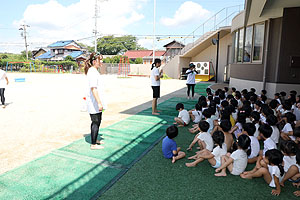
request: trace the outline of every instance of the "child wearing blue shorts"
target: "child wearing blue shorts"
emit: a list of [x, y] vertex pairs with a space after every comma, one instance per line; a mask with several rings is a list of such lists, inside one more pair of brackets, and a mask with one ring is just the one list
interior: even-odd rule
[[168, 135], [163, 139], [162, 144], [162, 150], [164, 157], [168, 159], [172, 159], [172, 163], [175, 163], [177, 159], [178, 160], [185, 157], [185, 153], [179, 150], [182, 148], [176, 146], [178, 145], [176, 143], [173, 139], [174, 138], [178, 135], [178, 129], [175, 125], [171, 125], [173, 126], [168, 127], [166, 131], [166, 135]]

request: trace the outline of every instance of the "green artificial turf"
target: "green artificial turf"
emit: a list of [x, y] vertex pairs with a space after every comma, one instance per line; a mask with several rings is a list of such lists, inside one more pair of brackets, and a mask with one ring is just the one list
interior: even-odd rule
[[[179, 160], [173, 165], [169, 159], [165, 159], [162, 154], [162, 142], [160, 141], [155, 147], [138, 162], [117, 182], [98, 199], [102, 200], [131, 199], [210, 199], [221, 199], [296, 199], [293, 193], [296, 189], [292, 187], [291, 183], [287, 182], [285, 188], [282, 188], [282, 192], [279, 197], [271, 196], [271, 189], [262, 178], [258, 178], [251, 180], [244, 180], [238, 176], [234, 176], [228, 173], [227, 177], [214, 177], [214, 170], [207, 161], [200, 163], [197, 167], [191, 168], [186, 167], [185, 163], [190, 161], [186, 158]], [[158, 105], [160, 110], [168, 111], [158, 118], [166, 119], [168, 114], [170, 118], [176, 116], [175, 107], [176, 103], [180, 102], [184, 103], [186, 109], [192, 109], [196, 101], [189, 100], [182, 98], [173, 98]], [[187, 152], [186, 149], [195, 136], [187, 131], [189, 127], [179, 127], [179, 134], [175, 139], [178, 145], [187, 153], [187, 157], [193, 155], [196, 150], [195, 147], [192, 152]], [[198, 93], [204, 94], [207, 86], [197, 84]], [[252, 169], [254, 165], [248, 165], [247, 170]], [[149, 114], [147, 110], [140, 113]], [[139, 115], [134, 116], [138, 119]]]

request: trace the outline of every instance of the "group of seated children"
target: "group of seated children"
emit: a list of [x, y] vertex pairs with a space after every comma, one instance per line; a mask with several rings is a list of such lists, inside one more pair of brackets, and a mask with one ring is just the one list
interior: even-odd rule
[[[298, 97], [296, 91], [291, 91], [286, 99], [286, 92], [276, 93], [271, 101], [266, 95], [268, 93], [263, 89], [260, 94], [256, 94], [256, 90], [252, 87], [249, 91], [245, 89], [240, 92], [233, 88], [231, 94], [228, 94], [228, 89], [226, 86], [223, 90], [219, 89], [213, 94], [210, 88], [206, 88], [207, 97], [201, 96], [198, 101], [193, 110], [187, 111], [182, 103], [176, 104], [176, 109], [180, 114], [174, 119], [175, 123], [166, 130], [167, 136], [163, 139], [162, 146], [164, 157], [172, 159], [172, 163], [179, 159], [183, 158], [187, 155], [178, 147], [173, 139], [178, 135], [178, 130], [177, 126], [187, 126], [192, 120], [193, 124], [189, 131], [196, 135], [186, 150], [192, 152], [195, 145], [196, 147], [195, 155], [187, 158], [193, 162], [186, 163], [186, 167], [194, 167], [202, 161], [207, 160], [215, 170], [215, 176], [226, 176], [228, 171], [233, 175], [239, 175], [241, 178], [250, 179], [262, 176], [269, 186], [275, 188], [271, 191], [273, 195], [279, 195], [284, 184], [288, 180], [292, 182], [294, 186], [300, 187], [300, 151], [298, 150], [300, 146], [300, 94]], [[250, 171], [245, 171], [248, 163], [255, 163], [255, 167]], [[300, 197], [300, 190], [293, 193]], [[263, 149], [260, 150], [260, 140], [263, 144]]]

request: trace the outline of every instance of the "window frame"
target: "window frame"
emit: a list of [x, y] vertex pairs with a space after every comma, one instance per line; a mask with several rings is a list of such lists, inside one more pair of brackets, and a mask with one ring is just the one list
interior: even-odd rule
[[[263, 62], [264, 53], [265, 45], [264, 47], [265, 37], [265, 22], [263, 22], [259, 23], [253, 24], [253, 36], [252, 40], [253, 40], [252, 44], [253, 42], [252, 47], [253, 45], [252, 51], [252, 60], [251, 58], [252, 63], [258, 64], [262, 64]], [[254, 37], [255, 29], [255, 25], [262, 25], [264, 26], [263, 31], [262, 47], [261, 58], [261, 60], [255, 60], [253, 59], [254, 57]]]

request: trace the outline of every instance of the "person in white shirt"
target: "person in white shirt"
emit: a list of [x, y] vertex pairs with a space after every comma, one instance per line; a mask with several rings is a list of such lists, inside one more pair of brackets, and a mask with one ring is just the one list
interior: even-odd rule
[[190, 163], [186, 163], [186, 166], [189, 167], [194, 167], [199, 163], [206, 159], [208, 160], [208, 162], [213, 166], [211, 167], [217, 168], [221, 166], [221, 157], [227, 154], [227, 147], [225, 143], [224, 142], [225, 139], [224, 134], [222, 131], [215, 131], [212, 136], [212, 138], [216, 146], [213, 150], [212, 152], [206, 149], [203, 150], [199, 153], [195, 155], [196, 156], [191, 158], [196, 160], [195, 161]]
[[270, 125], [266, 124], [263, 124], [259, 127], [260, 137], [263, 141], [264, 139], [264, 147], [263, 151], [260, 151], [260, 155], [265, 155], [265, 152], [271, 149], [277, 149], [276, 143], [271, 139], [272, 131], [273, 131]]
[[250, 137], [251, 143], [250, 145], [251, 153], [252, 154], [248, 155], [248, 163], [255, 163], [257, 160], [259, 153], [260, 149], [260, 145], [258, 140], [256, 136], [255, 138], [254, 136], [256, 129], [255, 125], [252, 123], [246, 123], [244, 124], [243, 125], [243, 134], [247, 134]]
[[5, 98], [4, 93], [6, 86], [7, 84], [8, 86], [9, 82], [5, 71], [1, 69], [0, 70], [0, 94], [2, 106], [2, 108], [3, 108], [7, 107], [5, 105]]
[[101, 61], [103, 57], [101, 55], [94, 53], [92, 53], [89, 58], [85, 61], [85, 67], [84, 69], [87, 76], [88, 87], [87, 98], [87, 108], [91, 118], [92, 123], [91, 124], [91, 147], [89, 147], [93, 150], [99, 149], [103, 149], [104, 147], [100, 145], [100, 141], [98, 140], [97, 139], [102, 118], [102, 113], [105, 108], [106, 110], [106, 104], [104, 98], [103, 89], [103, 82], [101, 81], [101, 77], [98, 71], [98, 70], [102, 65]]
[[196, 105], [195, 103], [195, 109], [189, 111], [189, 114], [191, 119], [194, 123], [198, 124], [202, 118], [201, 106], [197, 103]]
[[272, 129], [272, 133], [271, 138], [277, 145], [279, 142], [280, 133], [279, 130], [276, 125], [278, 121], [276, 116], [274, 115], [271, 115], [267, 116], [266, 122], [270, 125]]
[[199, 73], [195, 70], [195, 65], [192, 63], [189, 64], [189, 68], [186, 72], [187, 76], [187, 80], [186, 84], [188, 88], [187, 91], [187, 98], [190, 99], [190, 90], [192, 90], [192, 98], [194, 98], [194, 90], [196, 82], [195, 81], [195, 75]]
[[178, 117], [175, 117], [174, 120], [175, 120], [174, 124], [178, 124], [179, 128], [181, 126], [186, 126], [188, 125], [190, 121], [190, 117], [188, 111], [184, 109], [184, 105], [182, 103], [178, 103], [176, 106], [176, 109], [179, 113]]
[[233, 154], [228, 153], [224, 156], [222, 156], [221, 161], [221, 166], [214, 171], [216, 172], [215, 176], [227, 176], [226, 169], [228, 169], [231, 174], [234, 175], [239, 175], [244, 172], [247, 166], [247, 155], [246, 151], [247, 151], [250, 145], [251, 141], [248, 135], [243, 134], [239, 136], [237, 141], [238, 149], [232, 153]]
[[293, 127], [295, 126], [294, 122], [296, 119], [295, 115], [293, 113], [290, 112], [286, 113], [283, 117], [283, 119], [285, 122], [286, 123], [281, 131], [281, 138], [284, 140], [291, 140], [295, 141], [295, 136], [293, 136]]
[[270, 187], [277, 189], [272, 189], [271, 195], [279, 196], [281, 191], [280, 183], [284, 176], [283, 160], [283, 156], [282, 152], [276, 149], [271, 149], [266, 152], [264, 159], [267, 164], [267, 166], [266, 167], [262, 166], [257, 166], [251, 171], [242, 173], [240, 176], [245, 179], [250, 179], [260, 177], [264, 177], [264, 179]]
[[160, 110], [157, 110], [157, 101], [159, 97], [160, 99], [160, 78], [164, 77], [163, 76], [163, 70], [160, 70], [160, 72], [158, 68], [161, 66], [161, 60], [159, 59], [155, 59], [153, 64], [152, 65], [150, 78], [151, 80], [151, 85], [153, 92], [152, 109], [152, 114], [155, 115], [159, 115]]

